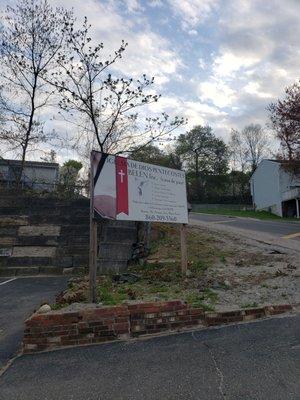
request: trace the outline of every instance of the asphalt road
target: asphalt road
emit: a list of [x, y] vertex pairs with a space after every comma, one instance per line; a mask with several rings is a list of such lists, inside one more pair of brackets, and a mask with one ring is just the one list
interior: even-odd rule
[[67, 349], [35, 355], [30, 355], [19, 357], [0, 379], [0, 400], [161, 400], [195, 399], [218, 400], [300, 400], [300, 315], [270, 319], [257, 322], [179, 334], [124, 343], [112, 343], [86, 347]]
[[207, 214], [202, 214], [190, 213], [190, 222], [196, 221], [207, 222], [209, 226], [209, 224], [225, 225], [228, 227], [230, 227], [263, 233], [264, 233], [280, 238], [284, 238], [290, 235], [299, 234], [298, 236], [295, 236], [285, 239], [290, 240], [295, 240], [300, 241], [300, 226], [300, 222], [292, 222], [272, 220], [258, 220], [250, 218], [244, 218], [227, 216]]
[[24, 325], [24, 320], [31, 315], [35, 308], [39, 306], [42, 301], [48, 301], [52, 302], [57, 294], [66, 287], [67, 277], [34, 277], [11, 279], [8, 278], [0, 280], [0, 369], [6, 365], [7, 361], [17, 354], [21, 346], [21, 342], [23, 337]]

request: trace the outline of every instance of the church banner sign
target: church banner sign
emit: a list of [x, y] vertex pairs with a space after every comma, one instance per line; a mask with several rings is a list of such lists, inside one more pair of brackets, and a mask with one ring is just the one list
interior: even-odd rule
[[188, 216], [185, 173], [182, 171], [150, 164], [132, 160], [119, 156], [115, 156], [104, 153], [93, 151], [91, 157], [93, 177], [93, 205], [94, 211], [102, 217], [117, 220], [143, 221], [154, 222], [166, 222], [188, 224]]

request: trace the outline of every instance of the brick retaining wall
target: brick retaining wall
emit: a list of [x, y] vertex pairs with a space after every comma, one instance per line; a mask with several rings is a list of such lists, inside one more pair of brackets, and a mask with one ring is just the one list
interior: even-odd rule
[[115, 340], [122, 340], [135, 337], [196, 326], [212, 326], [242, 321], [247, 321], [271, 315], [281, 314], [292, 310], [292, 305], [279, 305], [217, 313], [205, 312], [200, 308], [191, 308], [185, 302], [178, 300], [173, 301], [129, 304], [111, 307], [92, 308], [74, 312], [53, 311], [46, 314], [33, 314], [25, 323], [26, 327], [24, 332], [23, 347], [24, 353], [31, 353], [65, 346], [69, 346], [98, 343]]

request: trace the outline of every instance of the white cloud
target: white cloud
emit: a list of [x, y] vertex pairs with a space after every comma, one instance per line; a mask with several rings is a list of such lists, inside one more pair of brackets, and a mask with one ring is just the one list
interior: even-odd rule
[[[129, 43], [123, 57], [124, 58], [114, 65], [115, 69], [123, 74], [136, 78], [145, 73], [150, 76], [155, 76], [158, 84], [162, 85], [168, 82], [171, 76], [179, 69], [182, 64], [180, 57], [172, 48], [170, 43], [167, 39], [152, 31], [150, 25], [146, 23], [138, 26], [136, 17], [129, 18], [121, 14], [116, 1], [106, 3], [95, 0], [73, 0], [72, 6], [80, 23], [85, 15], [93, 28], [93, 35], [96, 41], [104, 43], [104, 55], [111, 54], [119, 47], [122, 40]], [[124, 0], [129, 10], [135, 11], [140, 9], [140, 2], [136, 0]], [[54, 5], [62, 5], [62, 0], [53, 0]]]
[[123, 0], [124, 3], [128, 11], [132, 13], [143, 11], [144, 9], [141, 5], [139, 1], [140, 0]]
[[242, 68], [247, 68], [251, 67], [260, 60], [256, 57], [251, 57], [239, 56], [229, 51], [223, 51], [215, 60], [212, 68], [215, 75], [219, 77], [233, 77], [237, 71], [238, 71]]
[[162, 7], [163, 5], [163, 4], [162, 0], [150, 0], [149, 2], [148, 0], [148, 5], [151, 7], [155, 8], [156, 7]]
[[181, 21], [182, 28], [193, 35], [196, 27], [207, 19], [217, 5], [219, 1], [217, 0], [168, 0], [170, 6], [175, 16], [179, 17]]
[[251, 81], [253, 82], [249, 82], [244, 88], [245, 92], [250, 94], [255, 95], [259, 97], [272, 99], [273, 97], [274, 96], [270, 93], [267, 93], [262, 91], [259, 83], [257, 82]]
[[211, 81], [201, 82], [198, 86], [198, 92], [199, 96], [203, 101], [208, 100], [212, 102], [216, 106], [221, 108], [230, 106], [235, 98], [235, 91], [223, 82], [220, 80], [209, 80]]

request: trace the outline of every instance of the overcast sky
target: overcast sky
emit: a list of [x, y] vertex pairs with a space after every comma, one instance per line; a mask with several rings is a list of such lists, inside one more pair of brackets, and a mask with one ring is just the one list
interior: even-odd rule
[[128, 50], [119, 66], [123, 73], [139, 76], [143, 72], [156, 77], [157, 90], [162, 93], [163, 98], [157, 107], [161, 106], [168, 111], [188, 117], [190, 126], [197, 124], [210, 124], [226, 139], [231, 127], [239, 128], [251, 122], [265, 124], [267, 120], [266, 106], [282, 94], [285, 86], [290, 84], [300, 77], [300, 0], [122, 0], [105, 1], [101, 0], [52, 1], [56, 4], [74, 7], [75, 13], [79, 16], [87, 15], [95, 30], [97, 37], [104, 42], [107, 48], [115, 48], [122, 38], [129, 43]]
[[166, 111], [172, 114], [183, 115], [189, 119], [189, 127], [199, 124], [210, 124], [217, 134], [227, 140], [231, 128], [240, 128], [249, 123], [260, 123], [264, 125], [267, 121], [267, 105], [283, 94], [284, 87], [291, 84], [300, 77], [300, 0], [52, 0], [48, 1], [53, 5], [62, 5], [66, 8], [73, 7], [76, 15], [80, 20], [85, 14], [94, 27], [94, 35], [99, 41], [103, 41], [107, 50], [116, 49], [123, 38], [129, 45], [126, 54], [117, 67], [124, 74], [137, 77], [144, 73], [156, 77], [156, 90], [164, 96], [156, 107], [157, 111]]

